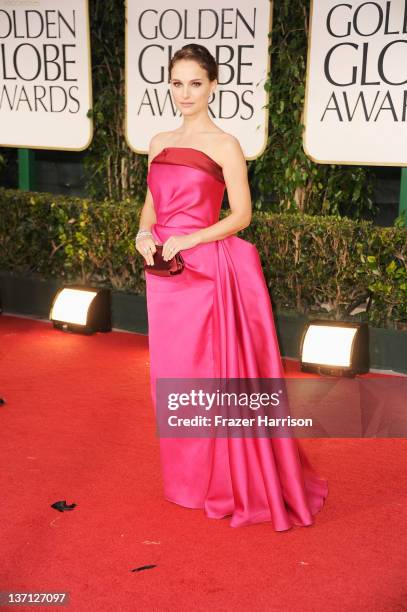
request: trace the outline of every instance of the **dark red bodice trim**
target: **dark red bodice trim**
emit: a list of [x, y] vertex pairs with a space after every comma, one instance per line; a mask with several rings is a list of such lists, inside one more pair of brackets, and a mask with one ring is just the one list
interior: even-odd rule
[[179, 164], [196, 168], [206, 171], [210, 174], [217, 180], [223, 183], [225, 182], [223, 175], [222, 166], [201, 150], [187, 147], [166, 147], [154, 157], [151, 163]]

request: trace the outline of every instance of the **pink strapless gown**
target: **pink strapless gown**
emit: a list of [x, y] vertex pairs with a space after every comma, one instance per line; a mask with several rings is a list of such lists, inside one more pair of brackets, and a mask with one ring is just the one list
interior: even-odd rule
[[[151, 391], [155, 411], [155, 382], [157, 378], [284, 378], [269, 294], [257, 249], [253, 244], [235, 235], [181, 251], [186, 267], [181, 274], [171, 277], [162, 277], [146, 273], [146, 292], [148, 313]], [[328, 493], [327, 482], [315, 473], [296, 439], [242, 438], [216, 438], [160, 438], [160, 451], [165, 499], [189, 508], [203, 508], [207, 517], [219, 519], [231, 515], [230, 526], [235, 527], [269, 521], [277, 531], [287, 530], [294, 525], [305, 526], [313, 523], [312, 516], [320, 510]], [[172, 235], [187, 234], [218, 222], [225, 186], [221, 166], [201, 150], [185, 147], [167, 147], [152, 160], [147, 180], [154, 202], [157, 220], [152, 229], [155, 239], [162, 243]]]

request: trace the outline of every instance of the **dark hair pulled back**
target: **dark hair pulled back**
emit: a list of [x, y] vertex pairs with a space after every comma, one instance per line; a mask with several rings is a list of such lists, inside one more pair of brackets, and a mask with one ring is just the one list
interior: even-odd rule
[[194, 43], [191, 43], [184, 46], [176, 52], [170, 61], [168, 67], [169, 78], [171, 78], [171, 73], [174, 65], [177, 61], [182, 59], [187, 60], [195, 60], [202, 68], [206, 70], [209, 80], [212, 81], [218, 78], [218, 65], [214, 57], [206, 47], [202, 45]]

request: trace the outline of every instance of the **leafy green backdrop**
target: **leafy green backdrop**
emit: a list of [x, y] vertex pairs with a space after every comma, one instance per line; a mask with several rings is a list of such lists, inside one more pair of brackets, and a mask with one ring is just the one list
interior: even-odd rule
[[[306, 63], [308, 39], [309, 0], [274, 0], [273, 15], [273, 28], [270, 48], [271, 58], [271, 71], [265, 87], [269, 93], [268, 111], [270, 124], [266, 150], [259, 158], [248, 162], [248, 166], [254, 209], [281, 212], [301, 212], [311, 214], [338, 214], [356, 218], [372, 218], [376, 210], [372, 200], [374, 177], [372, 170], [366, 167], [315, 164], [305, 156], [302, 146], [302, 114], [305, 90]], [[147, 166], [147, 156], [133, 153], [126, 144], [124, 137], [124, 3], [116, 0], [90, 0], [91, 14], [95, 136], [86, 156], [87, 184], [88, 196], [100, 199], [106, 196], [120, 200], [127, 197], [139, 200], [144, 198]]]

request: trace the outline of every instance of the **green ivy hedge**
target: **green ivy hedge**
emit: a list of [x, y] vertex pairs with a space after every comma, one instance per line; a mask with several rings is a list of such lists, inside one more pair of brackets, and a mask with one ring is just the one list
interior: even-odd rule
[[[400, 227], [378, 227], [367, 221], [355, 221], [347, 218], [254, 211], [251, 225], [238, 235], [257, 245], [274, 307], [279, 310], [293, 310], [306, 314], [320, 314], [337, 319], [345, 319], [347, 309], [370, 289], [373, 296], [372, 306], [366, 318], [376, 326], [407, 327], [407, 229]], [[119, 201], [106, 200], [95, 202], [90, 200], [42, 193], [0, 189], [0, 270], [44, 278], [58, 277], [64, 281], [107, 286], [117, 289], [146, 293], [142, 258], [135, 250], [133, 239], [137, 231], [141, 205], [129, 200]], [[222, 210], [222, 216], [229, 213]]]
[[[374, 219], [378, 207], [372, 201], [375, 182], [374, 171], [368, 166], [356, 166], [313, 163], [304, 153], [302, 142], [307, 51], [309, 43], [309, 30], [310, 0], [273, 0], [273, 27], [269, 37], [269, 49], [271, 69], [264, 83], [268, 96], [267, 109], [269, 122], [266, 147], [262, 155], [247, 162], [255, 210], [279, 212], [299, 212], [324, 215], [339, 214], [354, 218]], [[147, 168], [147, 156], [134, 153], [127, 145], [124, 134], [125, 90], [124, 68], [125, 58], [125, 3], [114, 0], [89, 0], [92, 49], [92, 76], [94, 105], [90, 113], [94, 120], [95, 134], [85, 156], [86, 184], [86, 196], [100, 200], [106, 197], [122, 200], [127, 197], [138, 200], [144, 197]], [[175, 40], [173, 52], [182, 45]]]

